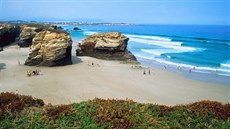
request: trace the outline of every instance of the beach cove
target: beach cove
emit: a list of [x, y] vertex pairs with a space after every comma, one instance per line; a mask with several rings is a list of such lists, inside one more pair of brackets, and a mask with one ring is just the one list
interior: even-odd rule
[[47, 129], [71, 128], [84, 129], [203, 129], [230, 129], [230, 15], [229, 11], [230, 7], [229, 0], [208, 0], [196, 1], [188, 0], [184, 1], [154, 0], [135, 1], [131, 0], [123, 1], [81, 0], [60, 0], [32, 1], [2, 0], [0, 4], [0, 58], [0, 129], [24, 128]]
[[[230, 50], [229, 41], [229, 26], [219, 26], [177, 25], [145, 25], [123, 26], [79, 26], [82, 30], [77, 31], [73, 30], [74, 26], [63, 26], [63, 29], [69, 32], [76, 43], [81, 40], [95, 33], [117, 31], [122, 33], [129, 38], [128, 48], [141, 64], [148, 66], [158, 67], [160, 68], [169, 67], [168, 70], [176, 72], [184, 76], [198, 80], [213, 83], [218, 83], [226, 85], [230, 85], [229, 54]], [[189, 74], [192, 72], [194, 74]]]
[[[147, 67], [145, 76], [143, 73], [144, 69], [140, 68], [132, 68], [132, 64], [124, 64], [117, 61], [110, 61], [97, 59], [90, 57], [76, 57], [72, 50], [72, 60], [73, 64], [59, 67], [46, 67], [24, 66], [23, 64], [27, 57], [30, 48], [20, 48], [16, 45], [12, 45], [4, 48], [4, 51], [0, 52], [1, 65], [0, 66], [0, 92], [15, 92], [17, 89], [20, 94], [31, 95], [34, 97], [43, 99], [45, 103], [60, 104], [67, 104], [84, 100], [92, 99], [96, 97], [101, 98], [113, 98], [124, 99], [128, 98], [138, 102], [172, 105], [195, 102], [193, 101], [208, 100], [219, 101], [225, 103], [230, 103], [230, 87], [224, 85], [199, 81], [190, 79], [169, 71], [160, 68], [150, 67], [151, 72], [149, 76]], [[29, 70], [35, 70], [39, 68], [42, 72], [42, 75], [27, 77], [25, 73]], [[76, 46], [73, 46], [74, 51]], [[93, 61], [94, 65], [91, 65]], [[20, 66], [18, 63], [20, 61]]]

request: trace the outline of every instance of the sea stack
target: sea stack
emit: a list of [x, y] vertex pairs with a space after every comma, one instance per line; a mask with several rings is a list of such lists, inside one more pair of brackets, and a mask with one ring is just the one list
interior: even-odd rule
[[33, 39], [32, 45], [31, 45], [28, 59], [26, 60], [25, 65], [32, 66], [56, 66], [72, 64], [71, 59], [72, 40], [70, 34], [64, 31], [58, 30], [50, 30], [46, 31], [42, 31], [36, 34], [34, 38]]
[[24, 24], [22, 25], [21, 26], [21, 31], [18, 44], [21, 47], [29, 47], [32, 43], [33, 39], [37, 33], [38, 33], [42, 31], [52, 29], [56, 29], [55, 26], [43, 24]]
[[137, 63], [137, 61], [134, 55], [129, 51], [127, 49], [128, 42], [129, 38], [128, 38], [119, 32], [105, 32], [103, 33], [98, 33], [94, 34], [79, 42], [79, 43], [76, 50], [76, 55], [79, 56], [89, 56], [101, 59], [112, 60], [117, 60], [126, 62], [131, 63]]
[[72, 29], [76, 31], [81, 30], [80, 28], [76, 27], [75, 27]]
[[19, 35], [20, 31], [20, 27], [19, 26], [15, 24], [1, 23], [0, 24], [0, 47], [2, 47], [8, 45], [16, 40], [16, 39]]

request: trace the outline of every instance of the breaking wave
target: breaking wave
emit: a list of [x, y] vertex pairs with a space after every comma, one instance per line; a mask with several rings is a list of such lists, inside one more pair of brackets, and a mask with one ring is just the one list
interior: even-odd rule
[[229, 69], [221, 68], [205, 67], [201, 66], [189, 65], [191, 64], [177, 63], [173, 62], [158, 58], [144, 56], [140, 55], [135, 55], [139, 58], [141, 58], [154, 61], [155, 62], [157, 62], [161, 64], [166, 65], [172, 66], [176, 68], [179, 67], [185, 70], [194, 69], [193, 71], [203, 73], [214, 73], [219, 75], [230, 76], [230, 71]]

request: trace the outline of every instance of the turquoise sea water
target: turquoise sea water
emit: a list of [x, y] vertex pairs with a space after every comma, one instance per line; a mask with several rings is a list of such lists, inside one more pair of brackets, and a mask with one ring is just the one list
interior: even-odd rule
[[[137, 26], [79, 26], [83, 31], [75, 31], [71, 30], [76, 26], [62, 26], [69, 31], [72, 36], [74, 41], [77, 42], [94, 33], [99, 32], [118, 31], [124, 33], [129, 39], [128, 49], [135, 55], [142, 64], [149, 65], [159, 66], [160, 67], [165, 66], [170, 67], [172, 71], [177, 71], [178, 69], [183, 70], [183, 74], [187, 76], [193, 77], [197, 79], [204, 78], [209, 81], [218, 82], [230, 85], [230, 26], [203, 26], [199, 25], [195, 26], [189, 25], [190, 26], [182, 25], [141, 25]], [[190, 73], [190, 69], [192, 70], [192, 74]]]

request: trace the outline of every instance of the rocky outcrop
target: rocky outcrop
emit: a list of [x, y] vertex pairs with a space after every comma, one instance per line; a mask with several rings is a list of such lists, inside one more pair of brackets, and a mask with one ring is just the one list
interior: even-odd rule
[[59, 30], [63, 30], [63, 27], [61, 26], [57, 26], [56, 29]]
[[0, 26], [0, 47], [2, 47], [8, 45], [16, 40], [16, 39], [19, 35], [20, 31], [20, 27], [18, 25], [14, 24], [1, 23]]
[[56, 29], [55, 26], [43, 24], [25, 24], [21, 26], [21, 31], [18, 44], [21, 47], [29, 47], [32, 43], [33, 38], [34, 38], [37, 33], [42, 31], [52, 29], [50, 30], [55, 29]]
[[85, 39], [80, 42], [79, 43], [76, 50], [76, 55], [79, 56], [89, 56], [101, 59], [116, 60], [118, 60], [133, 63], [135, 62], [136, 63], [137, 61], [135, 57], [131, 52], [127, 50], [127, 46], [129, 38], [118, 32], [107, 32], [105, 33], [99, 33], [92, 35]]
[[82, 30], [80, 28], [76, 27], [74, 27], [73, 30], [77, 31], [78, 30]]
[[63, 30], [63, 27], [62, 26], [52, 25], [51, 28], [57, 30]]
[[30, 49], [29, 56], [25, 63], [25, 65], [34, 66], [52, 66], [67, 65], [72, 63], [71, 61], [71, 57], [72, 41], [71, 37], [67, 32], [58, 30], [50, 30], [46, 31], [42, 31], [36, 34], [36, 35], [33, 39], [33, 41]]

